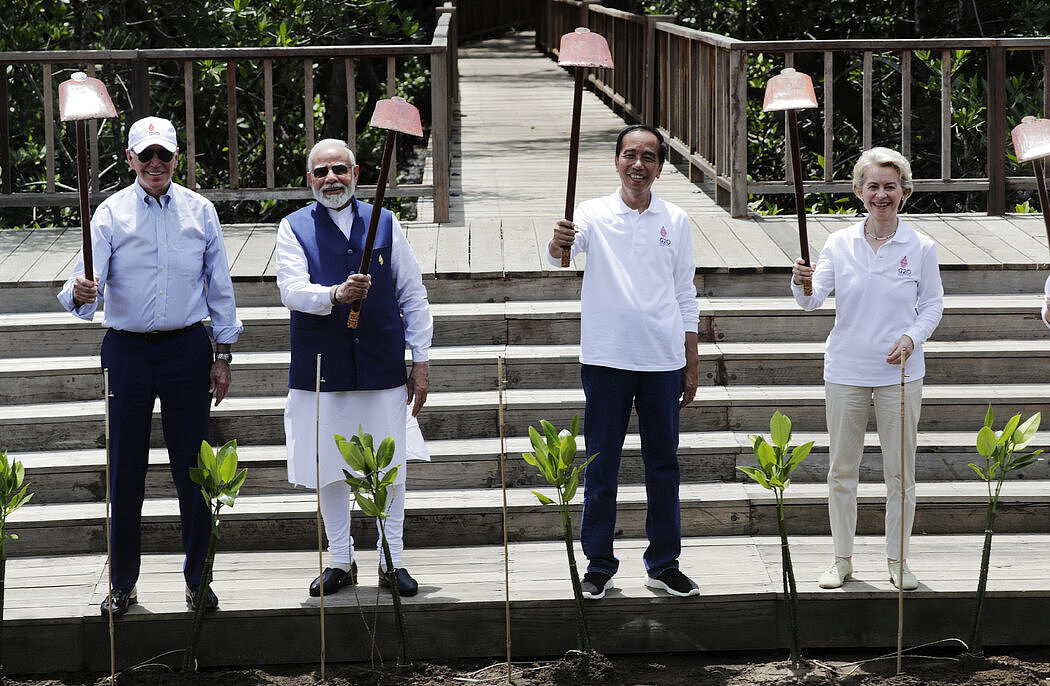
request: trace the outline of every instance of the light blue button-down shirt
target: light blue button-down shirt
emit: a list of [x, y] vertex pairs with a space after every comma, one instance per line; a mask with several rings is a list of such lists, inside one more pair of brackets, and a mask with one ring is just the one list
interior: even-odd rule
[[83, 273], [83, 259], [79, 257], [72, 276], [57, 296], [64, 308], [80, 318], [91, 321], [98, 306], [103, 305], [103, 327], [135, 332], [166, 331], [184, 328], [210, 317], [215, 343], [235, 343], [243, 327], [236, 315], [233, 287], [219, 221], [213, 204], [202, 196], [173, 182], [159, 200], [152, 197], [136, 182], [108, 198], [98, 207], [91, 220], [93, 264], [99, 286], [97, 302], [74, 308], [72, 288], [75, 276]]

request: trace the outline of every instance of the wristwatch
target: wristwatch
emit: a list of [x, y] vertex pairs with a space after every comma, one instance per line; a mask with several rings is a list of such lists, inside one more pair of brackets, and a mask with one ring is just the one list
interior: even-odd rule
[[232, 352], [215, 352], [214, 357], [215, 361], [222, 360], [228, 364], [232, 362], [233, 356]]

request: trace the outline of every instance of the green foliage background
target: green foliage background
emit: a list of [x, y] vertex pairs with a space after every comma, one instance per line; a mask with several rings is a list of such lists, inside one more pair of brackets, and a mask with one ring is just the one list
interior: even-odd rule
[[[312, 45], [428, 43], [433, 32], [436, 3], [429, 0], [367, 0], [305, 3], [298, 0], [185, 0], [171, 4], [143, 0], [5, 0], [0, 3], [0, 51], [81, 50], [119, 50], [191, 47], [278, 47]], [[7, 66], [14, 188], [19, 191], [41, 186], [44, 178], [44, 126], [41, 108], [42, 67]], [[201, 61], [194, 64], [197, 184], [204, 187], [228, 184], [226, 62]], [[302, 186], [306, 154], [303, 118], [303, 65], [300, 59], [274, 61], [276, 186]], [[237, 65], [239, 182], [242, 187], [265, 187], [262, 61], [244, 60]], [[132, 119], [130, 69], [105, 65], [99, 71], [118, 109], [118, 118], [103, 121], [100, 131], [101, 190], [117, 189], [133, 180], [123, 157], [127, 129]], [[357, 143], [363, 183], [374, 183], [384, 137], [367, 128], [376, 100], [386, 97], [386, 60], [355, 60]], [[346, 138], [346, 93], [342, 58], [315, 62], [314, 75], [316, 137]], [[153, 113], [173, 119], [184, 147], [184, 96], [181, 64], [150, 64], [150, 94]], [[413, 58], [397, 60], [397, 92], [420, 108], [426, 129], [429, 123], [429, 61]], [[67, 225], [80, 221], [74, 208], [6, 208], [0, 217], [0, 227]], [[222, 221], [275, 220], [303, 202], [217, 202]], [[76, 189], [74, 127], [60, 124], [57, 129], [56, 190]], [[399, 159], [404, 159], [419, 142], [400, 137]], [[73, 64], [53, 77], [55, 86], [85, 65]], [[185, 180], [186, 163], [183, 158], [175, 179]]]
[[[633, 12], [674, 15], [679, 24], [744, 40], [800, 40], [817, 39], [999, 37], [1042, 36], [1050, 35], [1050, 4], [1042, 0], [1009, 0], [994, 3], [969, 0], [910, 0], [903, 2], [824, 0], [605, 0], [604, 5]], [[952, 177], [985, 177], [987, 68], [985, 52], [954, 51], [951, 58], [952, 102]], [[917, 52], [912, 59], [912, 164], [915, 178], [940, 178], [940, 53]], [[784, 66], [781, 56], [751, 54], [749, 60], [749, 169], [757, 180], [783, 179], [785, 152], [782, 114], [760, 111], [765, 83]], [[833, 179], [848, 178], [861, 148], [862, 125], [861, 106], [861, 53], [835, 56], [835, 151]], [[901, 120], [900, 54], [888, 52], [874, 54], [873, 144], [900, 149]], [[1007, 52], [1007, 134], [1027, 114], [1043, 115], [1042, 55], [1040, 51]], [[823, 178], [823, 133], [820, 109], [799, 111], [800, 138], [806, 178]], [[985, 210], [984, 192], [954, 192], [950, 193], [917, 193], [907, 205], [911, 212], [964, 212]], [[861, 206], [851, 195], [807, 195], [811, 212], [855, 212]], [[765, 213], [795, 212], [790, 195], [753, 196], [752, 208]], [[794, 67], [816, 77], [823, 74], [822, 55], [802, 52], [796, 56]], [[1007, 208], [1022, 211], [1034, 211], [1033, 192], [1014, 192]], [[1011, 144], [1007, 143], [1007, 175], [1031, 176], [1031, 167], [1018, 167]]]

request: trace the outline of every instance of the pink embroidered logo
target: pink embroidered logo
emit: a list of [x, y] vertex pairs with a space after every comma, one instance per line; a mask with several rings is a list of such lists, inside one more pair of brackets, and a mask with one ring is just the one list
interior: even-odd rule
[[661, 246], [667, 247], [671, 245], [671, 240], [667, 238], [667, 232], [665, 227], [661, 225], [660, 234], [660, 238], [659, 242]]
[[660, 230], [660, 234], [662, 237], [666, 237], [667, 234], [666, 229], [666, 228], [662, 226]]
[[155, 128], [153, 124], [151, 123], [149, 126], [148, 130], [151, 132], [155, 131]]
[[905, 269], [908, 265], [907, 257], [905, 256], [900, 262], [900, 266]]

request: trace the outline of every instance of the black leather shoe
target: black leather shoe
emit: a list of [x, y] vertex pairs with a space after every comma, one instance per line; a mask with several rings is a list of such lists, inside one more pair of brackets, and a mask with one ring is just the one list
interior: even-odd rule
[[357, 580], [357, 568], [356, 561], [351, 561], [351, 569], [347, 572], [337, 568], [326, 568], [323, 572], [321, 576], [314, 579], [309, 588], [309, 596], [318, 598], [321, 594], [321, 588], [322, 582], [325, 596], [334, 594], [344, 586], [356, 584]]
[[112, 615], [118, 616], [125, 614], [128, 610], [130, 605], [137, 604], [137, 592], [135, 587], [131, 589], [113, 589], [111, 594], [106, 597], [101, 603], [100, 608], [102, 615], [108, 615], [110, 611], [110, 601], [112, 598]]
[[[399, 595], [405, 597], [410, 597], [418, 594], [418, 584], [405, 568], [394, 569], [398, 587]], [[386, 573], [380, 567], [379, 572], [379, 580], [380, 586], [389, 587], [389, 581]]]
[[[188, 608], [192, 610], [196, 610], [197, 599], [199, 592], [197, 587], [187, 585], [185, 595]], [[219, 602], [217, 597], [209, 586], [205, 602], [205, 611], [213, 611], [218, 608]]]

